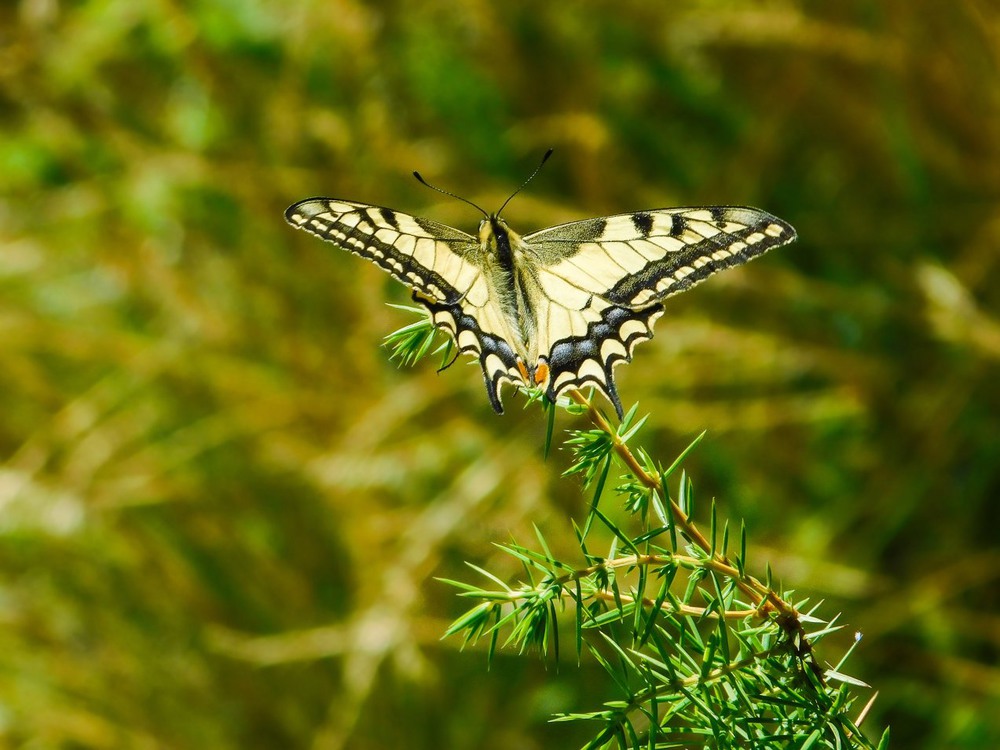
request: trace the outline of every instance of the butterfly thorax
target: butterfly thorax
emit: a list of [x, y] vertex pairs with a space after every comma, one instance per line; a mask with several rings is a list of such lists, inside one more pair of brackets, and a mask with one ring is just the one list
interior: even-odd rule
[[541, 383], [546, 375], [535, 372], [542, 363], [539, 357], [536, 339], [537, 321], [531, 290], [537, 287], [530, 256], [522, 239], [502, 218], [492, 215], [481, 222], [479, 229], [479, 239], [484, 258], [492, 273], [494, 286], [515, 338], [512, 342], [519, 356], [518, 366], [524, 379], [527, 384]]

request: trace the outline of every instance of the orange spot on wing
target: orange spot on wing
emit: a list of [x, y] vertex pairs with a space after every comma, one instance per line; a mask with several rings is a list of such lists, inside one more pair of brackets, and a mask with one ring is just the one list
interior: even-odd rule
[[546, 362], [540, 361], [536, 368], [534, 376], [534, 381], [536, 385], [542, 385], [548, 379], [549, 373], [549, 368]]

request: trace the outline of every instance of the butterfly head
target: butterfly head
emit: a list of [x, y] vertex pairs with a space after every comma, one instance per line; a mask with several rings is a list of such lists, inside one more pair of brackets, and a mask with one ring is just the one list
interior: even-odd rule
[[478, 235], [481, 245], [486, 246], [490, 245], [494, 237], [505, 235], [509, 235], [512, 231], [506, 221], [497, 215], [493, 214], [486, 217], [479, 223]]
[[478, 236], [481, 248], [487, 255], [498, 258], [502, 266], [509, 272], [513, 272], [513, 265], [512, 256], [517, 254], [521, 244], [521, 237], [513, 230], [509, 226], [505, 220], [495, 214], [487, 217], [480, 222]]

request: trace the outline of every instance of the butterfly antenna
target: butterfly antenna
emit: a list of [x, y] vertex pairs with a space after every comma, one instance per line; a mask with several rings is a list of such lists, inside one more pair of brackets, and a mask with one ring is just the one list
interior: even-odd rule
[[435, 191], [461, 201], [475, 208], [488, 218], [489, 214], [478, 205], [467, 199], [453, 193], [429, 184], [417, 171], [413, 171], [413, 176], [423, 185]]
[[503, 204], [500, 209], [496, 212], [496, 216], [500, 215], [508, 203], [532, 181], [552, 154], [554, 150], [553, 148], [549, 148], [543, 156], [537, 167], [518, 189], [513, 192]]

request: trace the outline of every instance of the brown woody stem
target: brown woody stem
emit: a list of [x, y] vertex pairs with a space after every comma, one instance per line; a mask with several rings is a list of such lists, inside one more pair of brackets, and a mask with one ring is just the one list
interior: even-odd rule
[[[678, 504], [668, 496], [663, 501], [669, 502], [674, 522], [683, 535], [699, 548], [711, 557], [713, 564], [735, 580], [740, 589], [752, 600], [761, 615], [774, 610], [784, 619], [793, 621], [799, 630], [798, 613], [792, 605], [785, 601], [767, 586], [754, 577], [739, 572], [726, 556], [712, 550], [712, 545]], [[663, 490], [659, 477], [653, 476], [646, 470], [602, 413], [579, 391], [571, 391], [569, 395], [575, 401], [587, 409], [588, 418], [599, 429], [610, 437], [614, 452], [637, 480], [650, 490], [659, 491]]]

